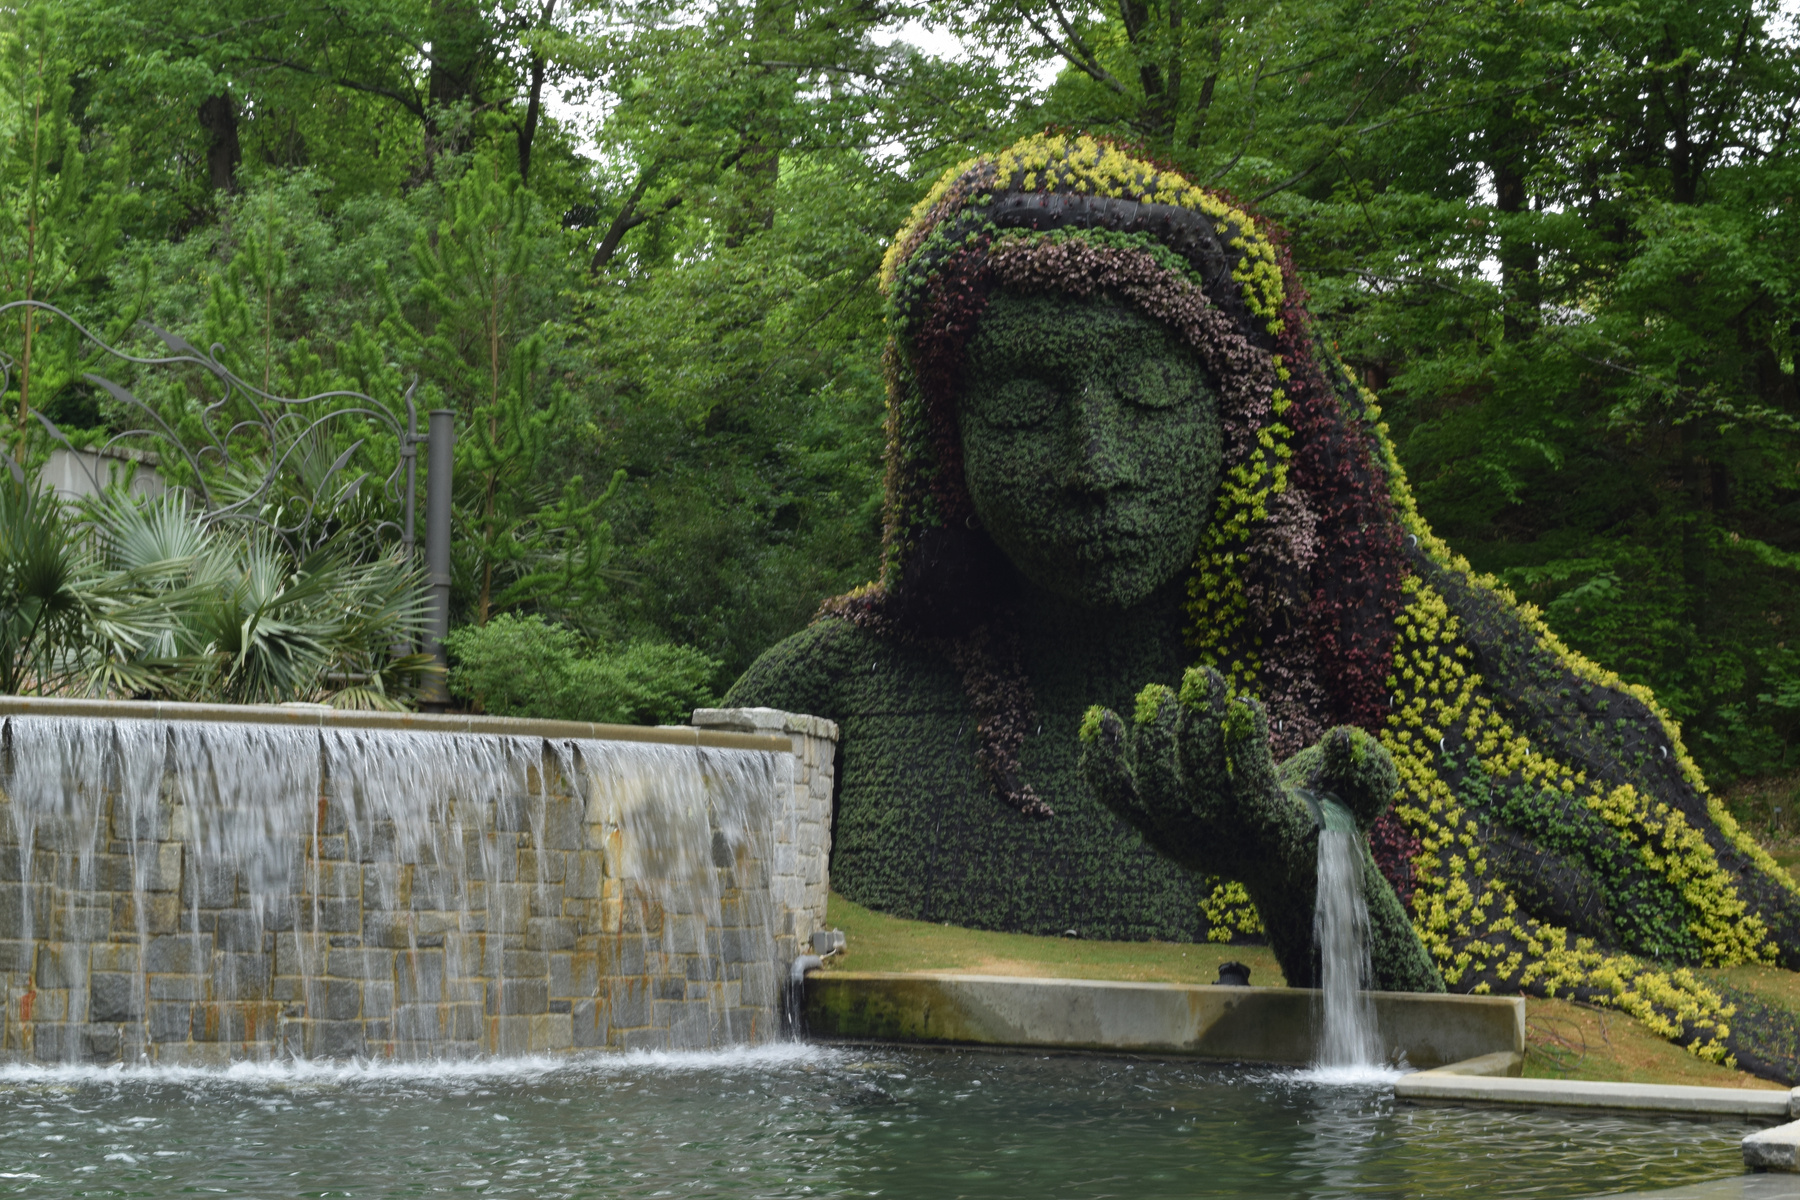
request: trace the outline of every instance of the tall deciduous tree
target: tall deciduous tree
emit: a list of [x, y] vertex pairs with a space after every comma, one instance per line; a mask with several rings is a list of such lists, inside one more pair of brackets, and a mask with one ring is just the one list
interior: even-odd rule
[[554, 285], [560, 235], [548, 222], [538, 200], [500, 157], [482, 156], [446, 190], [446, 214], [431, 235], [414, 244], [417, 281], [408, 307], [395, 300], [385, 327], [428, 383], [426, 398], [441, 397], [458, 413], [457, 487], [464, 500], [463, 544], [474, 591], [473, 620], [485, 625], [493, 611], [525, 601], [551, 578], [559, 581], [564, 608], [594, 602], [605, 588], [611, 541], [600, 512], [619, 484], [589, 499], [577, 475], [555, 480], [542, 474], [552, 447], [579, 424], [568, 391], [549, 373], [542, 325], [558, 294]]
[[[52, 6], [40, 2], [14, 15], [0, 38], [0, 275], [0, 302], [12, 304], [4, 349], [16, 368], [10, 379], [15, 456], [23, 457], [33, 410], [71, 380], [81, 350], [61, 323], [50, 322], [33, 304], [74, 304], [78, 309], [113, 266], [125, 203], [119, 157], [102, 148], [98, 154], [85, 153], [70, 111], [72, 89], [60, 22]], [[57, 331], [48, 345], [40, 337], [47, 326]]]

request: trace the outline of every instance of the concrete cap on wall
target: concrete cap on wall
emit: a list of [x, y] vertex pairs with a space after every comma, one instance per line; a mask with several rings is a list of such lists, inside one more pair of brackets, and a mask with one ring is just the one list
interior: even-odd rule
[[181, 702], [6, 696], [0, 698], [0, 716], [76, 717], [260, 724], [328, 729], [370, 729], [406, 732], [493, 735], [628, 742], [727, 749], [792, 752], [789, 740], [773, 733], [737, 727], [639, 726], [455, 714], [342, 710], [315, 704], [269, 705], [198, 704]]
[[691, 722], [697, 728], [736, 731], [744, 733], [795, 734], [836, 741], [839, 735], [837, 723], [824, 718], [765, 707], [736, 707], [732, 708], [705, 708], [693, 710]]

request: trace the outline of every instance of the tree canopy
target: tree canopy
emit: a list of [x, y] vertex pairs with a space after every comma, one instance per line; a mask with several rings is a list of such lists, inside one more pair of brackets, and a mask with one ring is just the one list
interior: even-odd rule
[[[1771, 0], [1283, 0], [986, 0], [972, 5], [786, 0], [690, 4], [593, 0], [232, 0], [198, 7], [155, 0], [0, 4], [0, 235], [7, 243], [0, 300], [48, 299], [129, 347], [155, 345], [143, 317], [201, 346], [221, 343], [239, 375], [284, 395], [348, 385], [395, 405], [404, 389], [459, 413], [457, 624], [542, 617], [602, 662], [638, 647], [687, 647], [727, 684], [761, 649], [807, 622], [820, 601], [874, 575], [879, 543], [883, 318], [875, 281], [885, 241], [944, 167], [1044, 126], [1107, 133], [1273, 216], [1284, 229], [1324, 338], [1380, 398], [1427, 517], [1455, 546], [1543, 611], [1565, 641], [1661, 696], [1717, 780], [1786, 767], [1800, 732], [1800, 400], [1793, 371], [1800, 307], [1792, 134], [1800, 100], [1800, 36]], [[7, 444], [32, 454], [39, 411], [69, 430], [123, 428], [112, 398], [83, 382], [83, 348], [20, 318], [5, 326]], [[202, 400], [193, 380], [141, 382], [139, 393], [175, 415]]]

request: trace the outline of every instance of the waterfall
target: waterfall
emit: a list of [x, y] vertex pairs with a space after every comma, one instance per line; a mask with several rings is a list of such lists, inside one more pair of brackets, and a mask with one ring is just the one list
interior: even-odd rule
[[1314, 930], [1320, 953], [1324, 1014], [1316, 1067], [1332, 1069], [1378, 1067], [1383, 1057], [1373, 1003], [1366, 990], [1372, 975], [1370, 956], [1370, 921], [1362, 890], [1363, 856], [1361, 838], [1349, 813], [1330, 799], [1321, 797]]
[[791, 755], [768, 751], [565, 738], [150, 719], [15, 716], [6, 720], [0, 846], [0, 1057], [60, 1061], [220, 1062], [288, 1056], [433, 1058], [587, 1048], [696, 1049], [766, 1040], [777, 1031], [781, 953], [771, 883], [781, 788], [791, 788]]

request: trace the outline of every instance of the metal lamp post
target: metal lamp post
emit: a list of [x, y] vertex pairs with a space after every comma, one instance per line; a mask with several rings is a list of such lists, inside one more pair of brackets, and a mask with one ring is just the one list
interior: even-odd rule
[[443, 642], [449, 631], [453, 460], [454, 438], [453, 411], [435, 408], [429, 412], [425, 517], [425, 553], [430, 614], [424, 647], [436, 660], [440, 670], [425, 681], [420, 693], [421, 708], [431, 711], [443, 711], [450, 702], [447, 686], [447, 658]]

